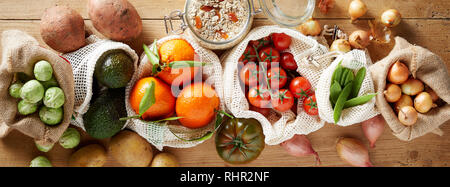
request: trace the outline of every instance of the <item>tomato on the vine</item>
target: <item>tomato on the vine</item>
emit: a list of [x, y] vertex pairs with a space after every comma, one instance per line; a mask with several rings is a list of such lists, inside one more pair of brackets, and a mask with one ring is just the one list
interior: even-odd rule
[[292, 42], [292, 41], [291, 37], [283, 33], [273, 33], [271, 36], [271, 38], [273, 42], [274, 47], [278, 50], [281, 51], [288, 49]]
[[265, 65], [266, 68], [270, 68], [272, 63], [279, 63], [280, 61], [280, 54], [275, 48], [271, 47], [263, 47], [259, 52], [259, 54], [258, 54], [262, 64]]
[[257, 59], [256, 52], [254, 48], [250, 46], [247, 46], [244, 52], [241, 57], [240, 56], [239, 62], [242, 62], [244, 65], [248, 63], [249, 62], [256, 62]]
[[251, 87], [248, 93], [248, 99], [250, 104], [256, 107], [261, 108], [268, 108], [270, 103], [271, 103], [271, 99], [269, 91], [261, 86]]
[[293, 55], [291, 53], [287, 52], [283, 52], [282, 54], [281, 52], [281, 58], [280, 56], [281, 61], [280, 63], [282, 68], [286, 69], [287, 70], [296, 71], [298, 67]]
[[271, 38], [268, 36], [262, 38], [261, 39], [255, 40], [250, 41], [250, 46], [251, 46], [259, 50], [260, 49], [263, 47], [269, 46], [271, 42]]
[[291, 108], [294, 104], [294, 97], [292, 93], [289, 90], [285, 89], [281, 89], [279, 90], [275, 90], [273, 94], [272, 92], [271, 101], [272, 107], [276, 110], [280, 112], [284, 112], [290, 110]]
[[318, 109], [317, 105], [316, 98], [315, 94], [312, 95], [307, 97], [303, 103], [303, 109], [304, 109], [306, 113], [312, 116], [318, 115]]
[[310, 83], [306, 78], [302, 77], [297, 77], [290, 81], [289, 89], [296, 98], [302, 98], [302, 99], [309, 96], [309, 95], [313, 94], [313, 92], [312, 87]]
[[287, 82], [287, 75], [285, 71], [281, 68], [277, 67], [271, 67], [267, 72], [267, 77], [269, 81], [270, 84], [270, 88], [275, 90], [283, 88], [285, 86]]
[[262, 71], [259, 70], [259, 66], [252, 62], [250, 62], [243, 66], [239, 73], [240, 78], [243, 83], [248, 86], [255, 86], [258, 84], [258, 80], [262, 78], [263, 76]]

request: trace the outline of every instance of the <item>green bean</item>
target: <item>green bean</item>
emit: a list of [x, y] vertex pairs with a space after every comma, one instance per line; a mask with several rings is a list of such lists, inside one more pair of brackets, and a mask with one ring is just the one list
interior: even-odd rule
[[354, 81], [355, 77], [354, 74], [352, 70], [349, 70], [344, 82], [344, 86], [348, 84], [349, 83], [351, 82], [349, 81]]
[[337, 101], [340, 94], [342, 90], [341, 86], [340, 85], [337, 81], [334, 81], [334, 82], [330, 88], [330, 100], [333, 106], [334, 109], [334, 106]]
[[368, 94], [363, 96], [362, 96], [351, 99], [346, 101], [344, 105], [344, 109], [349, 108], [360, 105], [362, 105], [368, 102], [374, 97], [377, 95], [375, 94]]
[[343, 69], [341, 65], [340, 66], [340, 62], [337, 68], [336, 68], [332, 76], [332, 78], [331, 83], [333, 84], [336, 80], [339, 81], [341, 76], [342, 76], [342, 71]]
[[347, 68], [343, 68], [343, 71], [341, 76], [339, 80], [340, 85], [344, 87], [345, 85], [345, 80], [350, 70]]
[[356, 75], [355, 80], [353, 83], [353, 89], [351, 94], [351, 98], [353, 98], [357, 97], [359, 92], [364, 79], [366, 74], [366, 68], [364, 67], [358, 71]]
[[354, 85], [350, 83], [349, 85], [348, 83], [340, 94], [338, 99], [334, 108], [334, 122], [336, 123], [339, 121], [344, 105], [352, 90], [352, 85]]

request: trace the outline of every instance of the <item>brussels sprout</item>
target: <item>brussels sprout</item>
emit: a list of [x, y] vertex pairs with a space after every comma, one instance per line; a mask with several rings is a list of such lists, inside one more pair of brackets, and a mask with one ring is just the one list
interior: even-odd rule
[[55, 125], [59, 124], [62, 120], [63, 116], [63, 109], [61, 108], [55, 108], [57, 109], [46, 107], [47, 106], [42, 106], [39, 112], [39, 114], [41, 121], [48, 125]]
[[23, 83], [18, 82], [13, 84], [12, 84], [9, 89], [9, 93], [12, 97], [16, 98], [20, 98], [21, 88], [23, 87]]
[[61, 138], [59, 140], [60, 145], [64, 148], [69, 149], [76, 147], [80, 142], [80, 133], [74, 128], [68, 128], [63, 134]]
[[51, 150], [53, 148], [54, 144], [49, 145], [45, 146], [47, 145], [41, 145], [36, 142], [35, 143], [35, 144], [38, 150], [42, 152], [47, 152]]
[[31, 161], [30, 166], [31, 167], [52, 167], [52, 166], [51, 162], [45, 157], [43, 156], [39, 156], [35, 158]]
[[52, 87], [45, 91], [45, 95], [43, 101], [45, 106], [49, 107], [50, 108], [59, 108], [64, 105], [65, 101], [65, 97], [64, 93], [62, 89], [57, 87]]
[[53, 74], [53, 69], [49, 62], [42, 60], [38, 62], [37, 62], [34, 67], [34, 74], [36, 79], [40, 81], [46, 81], [50, 80]]
[[25, 83], [23, 82], [27, 82], [34, 79], [34, 77], [28, 75], [22, 72], [18, 72], [17, 74], [16, 72], [16, 77], [19, 81]]
[[44, 96], [44, 87], [36, 80], [31, 80], [26, 83], [23, 86], [21, 90], [21, 98], [28, 102], [33, 103], [37, 103], [42, 100], [42, 99]]
[[40, 82], [44, 87], [44, 89], [47, 89], [53, 87], [59, 87], [59, 85], [55, 77], [53, 75], [52, 78], [50, 80], [46, 81], [42, 81]]
[[28, 115], [33, 113], [37, 111], [38, 107], [39, 106], [35, 103], [30, 103], [24, 100], [20, 100], [22, 101], [19, 101], [18, 106], [18, 112], [23, 115]]

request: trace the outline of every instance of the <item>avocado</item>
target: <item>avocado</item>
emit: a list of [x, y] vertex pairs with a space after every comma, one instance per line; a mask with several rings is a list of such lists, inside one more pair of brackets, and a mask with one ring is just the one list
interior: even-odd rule
[[125, 98], [124, 89], [109, 89], [104, 92], [91, 104], [89, 109], [86, 114], [83, 115], [84, 125], [87, 133], [94, 138], [101, 139], [108, 138], [113, 136], [121, 130], [125, 126], [126, 121], [120, 121], [120, 118], [128, 116], [127, 115], [124, 98]]
[[94, 75], [97, 80], [104, 86], [111, 88], [121, 88], [126, 87], [128, 83], [131, 79], [133, 75], [134, 71], [134, 63], [132, 58], [123, 50], [119, 49], [114, 49], [116, 50], [111, 50], [103, 53], [101, 57], [97, 60]]

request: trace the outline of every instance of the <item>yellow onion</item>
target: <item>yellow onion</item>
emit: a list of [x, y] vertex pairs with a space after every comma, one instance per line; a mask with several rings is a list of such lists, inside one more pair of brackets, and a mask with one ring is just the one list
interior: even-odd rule
[[385, 26], [390, 27], [394, 27], [398, 25], [401, 21], [401, 14], [395, 9], [390, 9], [383, 12], [383, 14], [381, 16], [381, 21]]
[[336, 149], [338, 154], [342, 160], [343, 160], [349, 164], [356, 167], [371, 167], [373, 166], [369, 159], [369, 155], [368, 150], [363, 144], [361, 141], [353, 138], [340, 138], [337, 143], [336, 145]]
[[358, 31], [354, 31], [349, 37], [349, 42], [350, 44], [353, 48], [362, 49], [366, 48], [370, 43], [370, 35], [368, 32], [361, 30], [356, 30]]
[[350, 3], [349, 8], [349, 14], [351, 18], [352, 22], [358, 18], [362, 16], [367, 12], [367, 8], [365, 4], [360, 0], [354, 0]]
[[330, 51], [340, 51], [344, 53], [346, 53], [350, 51], [351, 49], [350, 43], [347, 40], [343, 39], [338, 39], [336, 40], [335, 40], [332, 44], [330, 48]]
[[416, 95], [420, 93], [424, 90], [424, 84], [419, 80], [412, 78], [409, 79], [401, 85], [401, 89], [403, 93], [408, 95], [412, 96]]
[[430, 88], [428, 86], [425, 90], [426, 92], [430, 94], [431, 97], [433, 102], [435, 102], [439, 100], [439, 96], [435, 93], [437, 92], [433, 92], [435, 91]]
[[401, 123], [406, 126], [410, 126], [414, 125], [417, 121], [418, 115], [417, 111], [412, 107], [410, 106], [405, 106], [401, 108], [398, 114], [398, 118]]
[[322, 29], [320, 25], [317, 20], [311, 19], [307, 21], [299, 26], [298, 29], [302, 34], [312, 36], [316, 36], [320, 34], [322, 30]]
[[386, 89], [383, 93], [384, 93], [385, 99], [389, 102], [396, 102], [400, 99], [402, 95], [402, 91], [400, 87], [398, 85], [394, 84], [387, 84]]
[[418, 112], [423, 113], [427, 113], [431, 108], [436, 107], [436, 106], [433, 102], [430, 94], [426, 92], [423, 92], [421, 93], [415, 97], [414, 102], [414, 107]]
[[395, 108], [394, 108], [397, 113], [400, 109], [401, 108], [405, 106], [411, 106], [412, 108], [413, 104], [413, 101], [411, 97], [407, 95], [403, 94], [400, 98], [394, 105]]
[[397, 84], [401, 84], [408, 80], [409, 74], [409, 70], [407, 66], [403, 63], [399, 61], [397, 61], [391, 66], [388, 72], [387, 79], [392, 83]]

